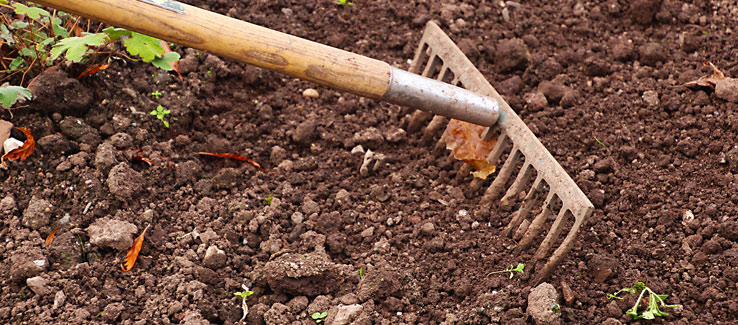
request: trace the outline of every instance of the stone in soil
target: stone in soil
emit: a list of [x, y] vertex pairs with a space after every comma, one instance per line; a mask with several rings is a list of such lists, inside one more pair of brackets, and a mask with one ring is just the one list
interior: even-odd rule
[[28, 206], [23, 213], [22, 224], [26, 227], [33, 229], [38, 229], [49, 224], [51, 216], [51, 210], [53, 207], [49, 201], [33, 196], [29, 202]]
[[562, 99], [568, 92], [573, 90], [563, 84], [556, 81], [543, 81], [538, 85], [538, 90], [543, 93], [550, 103], [559, 103]]
[[651, 42], [644, 45], [639, 48], [639, 61], [643, 64], [647, 65], [654, 66], [658, 63], [666, 60], [668, 52], [665, 47], [661, 44], [656, 42]]
[[28, 87], [32, 94], [34, 100], [30, 102], [30, 107], [46, 113], [51, 113], [56, 112], [64, 114], [80, 115], [86, 113], [93, 100], [93, 96], [89, 89], [80, 83], [77, 79], [71, 78], [63, 71], [55, 67], [53, 67], [40, 74]]
[[119, 163], [116, 157], [116, 151], [111, 142], [105, 141], [98, 146], [95, 154], [94, 163], [95, 166], [101, 173], [106, 174], [109, 172], [112, 167]]
[[347, 286], [357, 274], [352, 266], [333, 263], [325, 253], [317, 251], [307, 254], [286, 253], [266, 263], [255, 271], [257, 282], [266, 282], [273, 292], [312, 297], [322, 294], [341, 293], [351, 289]]
[[127, 251], [132, 245], [133, 241], [132, 236], [139, 230], [135, 225], [126, 221], [106, 218], [101, 219], [98, 219], [91, 225], [87, 229], [91, 244], [103, 248], [111, 248], [120, 251]]
[[35, 248], [23, 249], [17, 249], [10, 257], [10, 281], [23, 282], [28, 278], [36, 276], [45, 270], [49, 264], [43, 253], [40, 249], [33, 247]]
[[738, 103], [738, 78], [726, 78], [718, 82], [715, 87], [715, 94], [717, 97], [730, 102]]
[[613, 274], [615, 273], [615, 269], [619, 262], [614, 258], [608, 256], [600, 255], [592, 255], [587, 265], [589, 270], [589, 274], [591, 275], [595, 282], [602, 283]]
[[309, 145], [312, 141], [317, 135], [317, 128], [318, 124], [317, 120], [313, 119], [307, 119], [299, 124], [296, 128], [292, 134], [292, 139], [297, 143], [303, 145]]
[[528, 299], [527, 313], [534, 319], [536, 325], [543, 325], [558, 324], [561, 322], [560, 318], [561, 312], [554, 312], [554, 307], [558, 305], [558, 294], [553, 286], [547, 282], [543, 282], [529, 292]]
[[363, 310], [363, 306], [359, 304], [354, 304], [350, 305], [342, 305], [336, 306], [330, 309], [327, 316], [325, 320], [326, 324], [344, 325], [351, 324], [352, 321], [356, 320]]
[[520, 39], [505, 39], [507, 40], [502, 40], [497, 44], [495, 54], [495, 64], [501, 72], [508, 72], [516, 70], [525, 70], [529, 63], [530, 62], [531, 56], [525, 43]]
[[209, 268], [213, 269], [217, 269], [225, 265], [227, 260], [227, 257], [224, 251], [220, 249], [216, 246], [210, 246], [207, 250], [203, 259], [203, 265]]
[[94, 132], [92, 127], [91, 127], [82, 119], [74, 117], [67, 117], [59, 123], [59, 127], [62, 134], [67, 137], [76, 140], [78, 140], [89, 133]]
[[523, 97], [526, 103], [526, 108], [531, 111], [536, 112], [541, 110], [547, 106], [548, 102], [545, 95], [539, 91], [535, 91], [525, 94]]
[[110, 191], [115, 197], [122, 201], [127, 201], [133, 198], [133, 196], [144, 191], [146, 182], [140, 173], [131, 168], [127, 163], [121, 162], [110, 170], [107, 180], [107, 184]]
[[385, 139], [381, 133], [378, 129], [373, 127], [370, 127], [365, 129], [354, 134], [353, 138], [354, 142], [362, 145], [369, 148], [375, 148], [382, 144]]
[[48, 286], [48, 281], [44, 278], [40, 276], [36, 276], [31, 278], [26, 279], [26, 283], [29, 288], [37, 295], [42, 296], [49, 294], [51, 290]]

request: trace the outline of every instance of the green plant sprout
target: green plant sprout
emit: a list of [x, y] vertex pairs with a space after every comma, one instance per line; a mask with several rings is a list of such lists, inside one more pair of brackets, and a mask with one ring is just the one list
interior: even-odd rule
[[266, 201], [267, 205], [271, 205], [273, 200], [273, 195], [271, 194], [269, 194], [266, 199]]
[[159, 99], [162, 95], [163, 94], [159, 91], [157, 90], [153, 92], [152, 91], [151, 96], [152, 96], [156, 98], [157, 99]]
[[363, 267], [360, 267], [359, 271], [360, 279], [363, 279]]
[[603, 142], [596, 138], [594, 138], [595, 140], [600, 146], [605, 147], [605, 144]]
[[506, 269], [498, 271], [494, 271], [487, 274], [487, 276], [494, 274], [509, 272], [509, 279], [513, 278], [515, 272], [522, 273], [524, 273], [524, 269], [525, 265], [522, 263], [520, 263], [516, 265], [518, 266], [513, 267], [513, 265]]
[[254, 292], [249, 290], [247, 286], [242, 284], [242, 287], [243, 291], [239, 292], [235, 292], [234, 295], [237, 296], [241, 297], [241, 306], [243, 313], [242, 312], [242, 317], [240, 321], [241, 324], [243, 324], [243, 321], [248, 314], [248, 307], [246, 303], [246, 299], [251, 295], [255, 293]]
[[315, 320], [316, 323], [320, 323], [324, 321], [327, 316], [327, 312], [316, 312], [311, 315], [311, 317], [314, 321]]
[[[634, 294], [640, 290], [640, 294], [633, 307], [625, 312], [626, 314], [631, 316], [633, 320], [644, 319], [652, 320], [660, 316], [668, 316], [668, 313], [660, 311], [658, 307], [667, 308], [674, 308], [681, 307], [681, 305], [667, 305], [664, 300], [667, 299], [668, 295], [660, 295], [655, 293], [642, 282], [638, 282], [631, 288], [624, 288], [619, 290], [612, 294], [607, 294], [607, 299], [624, 299], [617, 296], [623, 292]], [[645, 293], [648, 293], [648, 307], [639, 314], [638, 307]]]
[[336, 4], [340, 5], [341, 6], [353, 6], [355, 3], [353, 1], [343, 0], [337, 0]]
[[560, 305], [556, 303], [550, 303], [551, 305], [551, 310], [554, 314], [558, 313], [560, 309]]
[[166, 128], [169, 128], [169, 122], [164, 119], [166, 115], [170, 114], [172, 112], [171, 111], [167, 109], [165, 110], [162, 105], [158, 105], [156, 109], [151, 111], [149, 115], [153, 115], [157, 117], [157, 119], [161, 120]]

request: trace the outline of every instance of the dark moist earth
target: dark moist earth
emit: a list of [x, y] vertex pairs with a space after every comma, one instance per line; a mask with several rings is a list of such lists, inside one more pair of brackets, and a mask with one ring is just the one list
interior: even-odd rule
[[[310, 314], [327, 311], [326, 323], [387, 324], [534, 324], [528, 297], [534, 287], [529, 273], [514, 278], [489, 272], [528, 261], [535, 247], [519, 256], [513, 254], [514, 242], [500, 234], [512, 212], [478, 204], [483, 190], [471, 192], [471, 175], [456, 175], [461, 165], [416, 132], [406, 132], [409, 110], [348, 95], [190, 49], [175, 47], [183, 56], [180, 68], [185, 80], [139, 63], [114, 60], [110, 68], [77, 83], [61, 72], [46, 73], [37, 82], [36, 101], [1, 118], [31, 129], [39, 147], [27, 160], [0, 171], [2, 284], [0, 310], [1, 323], [233, 324], [242, 318], [240, 298], [234, 295], [245, 285], [255, 292], [248, 299], [247, 324], [313, 324]], [[567, 258], [548, 281], [558, 294], [559, 312], [542, 311], [555, 322], [587, 324], [624, 324], [635, 298], [608, 302], [606, 295], [641, 280], [659, 294], [669, 294], [668, 303], [683, 305], [658, 322], [685, 324], [729, 324], [738, 320], [738, 148], [738, 104], [718, 98], [710, 89], [687, 89], [679, 85], [709, 72], [701, 63], [711, 60], [729, 76], [738, 76], [737, 5], [729, 1], [575, 1], [507, 3], [480, 1], [358, 1], [354, 6], [339, 6], [330, 1], [192, 1], [193, 5], [408, 68], [426, 21], [436, 20], [505, 98], [593, 202], [596, 209]], [[135, 268], [126, 274], [119, 268], [132, 241], [150, 224]], [[265, 173], [244, 162], [195, 155], [199, 151], [241, 153], [263, 165]], [[360, 170], [364, 155], [357, 146], [384, 156], [364, 177]], [[159, 104], [171, 110], [169, 129], [148, 113]], [[65, 214], [72, 220], [60, 229], [51, 248], [45, 248], [44, 239]], [[313, 87], [320, 93], [317, 98], [303, 96], [303, 90]], [[163, 94], [159, 100], [149, 95], [156, 90]], [[147, 157], [152, 166], [134, 157]]]

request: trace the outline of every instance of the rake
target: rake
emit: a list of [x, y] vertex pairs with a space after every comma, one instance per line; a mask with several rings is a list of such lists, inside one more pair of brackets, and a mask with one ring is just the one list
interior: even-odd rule
[[[429, 139], [445, 126], [448, 117], [488, 127], [482, 137], [489, 139], [497, 135], [497, 141], [487, 160], [502, 167], [482, 197], [482, 204], [489, 204], [500, 198], [499, 206], [505, 210], [518, 205], [503, 233], [519, 241], [515, 249], [516, 254], [525, 251], [548, 229], [533, 257], [532, 265], [544, 264], [541, 268], [536, 267], [534, 282], [538, 283], [548, 278], [570, 250], [581, 228], [593, 211], [593, 205], [569, 176], [524, 123], [441, 29], [432, 22], [428, 23], [409, 72], [395, 68], [383, 62], [313, 42], [170, 0], [34, 0], [40, 4], [153, 36], [173, 42], [361, 96], [417, 109], [410, 118], [409, 131], [423, 129], [425, 139]], [[475, 179], [470, 186], [479, 190], [484, 182]], [[561, 233], [573, 220], [566, 237], [560, 241]], [[469, 167], [462, 167], [461, 173], [469, 173]], [[548, 251], [558, 245], [550, 256]]]

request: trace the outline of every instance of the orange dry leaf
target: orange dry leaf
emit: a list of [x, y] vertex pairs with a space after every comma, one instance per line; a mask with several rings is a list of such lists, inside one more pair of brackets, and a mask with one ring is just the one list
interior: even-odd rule
[[476, 171], [471, 173], [478, 178], [485, 179], [496, 170], [496, 166], [487, 162], [486, 158], [492, 150], [496, 141], [496, 136], [492, 139], [488, 141], [483, 141], [480, 136], [486, 128], [481, 126], [453, 119], [451, 119], [444, 133], [446, 148], [452, 151], [455, 159], [460, 160], [474, 167]]
[[17, 148], [8, 153], [4, 154], [0, 159], [0, 163], [5, 164], [4, 161], [6, 159], [13, 160], [17, 160], [24, 161], [27, 157], [31, 155], [35, 148], [36, 144], [32, 135], [29, 129], [22, 127], [15, 127], [24, 133], [27, 137], [23, 145], [19, 148]]
[[225, 158], [229, 158], [248, 162], [249, 163], [257, 168], [262, 171], [264, 171], [264, 169], [257, 163], [246, 157], [237, 154], [227, 153], [217, 153], [201, 152], [197, 152], [197, 154], [202, 155], [206, 155]]
[[125, 263], [121, 265], [122, 272], [127, 272], [131, 270], [135, 264], [143, 243], [145, 233], [150, 225], [147, 226], [141, 234], [141, 235], [134, 240], [133, 245], [128, 251], [126, 256]]
[[726, 78], [723, 72], [722, 72], [714, 65], [710, 62], [705, 62], [704, 65], [709, 66], [713, 69], [713, 73], [703, 76], [696, 80], [685, 83], [683, 86], [688, 87], [693, 87], [697, 86], [708, 87], [715, 89], [716, 84], [722, 80]]
[[[183, 81], [183, 77], [181, 74], [179, 70], [179, 60], [173, 62], [169, 62], [169, 64], [172, 68], [178, 75], [181, 81], [182, 79]], [[163, 56], [171, 52], [172, 52], [171, 49], [166, 41], [162, 40], [160, 44], [164, 50]]]
[[103, 70], [107, 69], [109, 66], [109, 64], [96, 64], [98, 65], [93, 65], [89, 67], [84, 71], [78, 75], [76, 79], [79, 80], [84, 77], [95, 74], [96, 73]]
[[55, 228], [47, 237], [45, 242], [46, 246], [48, 249], [53, 242], [55, 235], [58, 230], [60, 225], [58, 223]]

